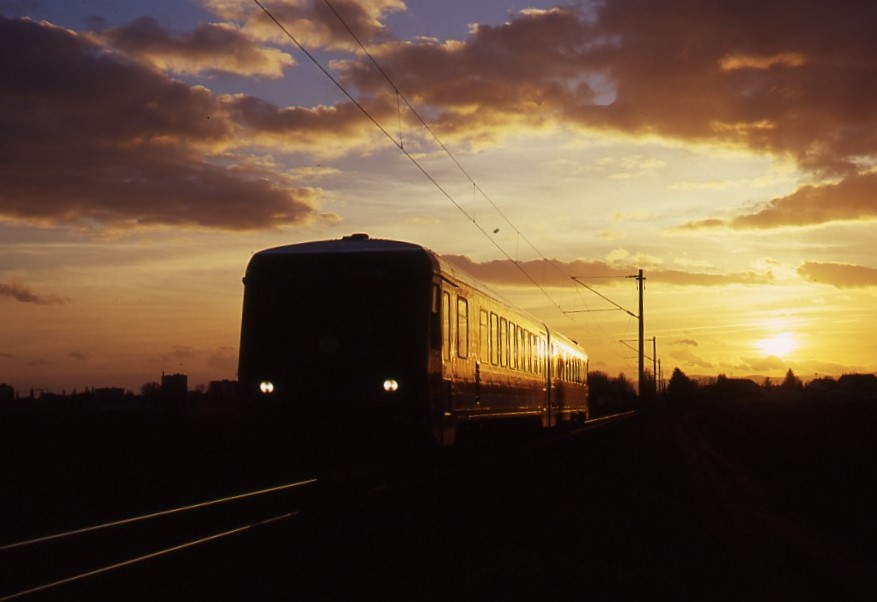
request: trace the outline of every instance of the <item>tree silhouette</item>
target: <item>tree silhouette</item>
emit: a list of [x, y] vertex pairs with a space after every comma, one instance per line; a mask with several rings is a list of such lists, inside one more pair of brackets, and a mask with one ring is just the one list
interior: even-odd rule
[[803, 382], [796, 376], [791, 368], [789, 368], [780, 386], [780, 388], [786, 391], [792, 391], [796, 392], [803, 391]]
[[680, 369], [676, 367], [673, 372], [669, 381], [667, 389], [667, 397], [669, 402], [674, 405], [683, 406], [689, 405], [694, 399], [698, 390], [698, 384], [690, 378]]

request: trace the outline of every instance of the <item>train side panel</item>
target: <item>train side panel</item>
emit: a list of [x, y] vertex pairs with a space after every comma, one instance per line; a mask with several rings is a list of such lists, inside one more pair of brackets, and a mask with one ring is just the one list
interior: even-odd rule
[[575, 343], [559, 334], [550, 332], [543, 324], [451, 272], [442, 274], [441, 304], [442, 326], [442, 392], [446, 400], [443, 418], [445, 436], [458, 425], [473, 421], [491, 419], [536, 418], [546, 427], [565, 421], [586, 419], [588, 415], [587, 356]]

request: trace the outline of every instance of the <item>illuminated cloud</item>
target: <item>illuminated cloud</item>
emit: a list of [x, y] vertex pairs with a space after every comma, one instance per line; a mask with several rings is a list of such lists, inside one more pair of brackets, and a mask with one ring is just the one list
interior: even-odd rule
[[789, 368], [788, 362], [774, 355], [769, 355], [765, 357], [745, 357], [740, 359], [745, 363], [737, 368], [744, 370], [758, 371], [767, 372], [771, 371], [784, 370]]
[[[418, 106], [426, 106], [439, 133], [481, 144], [500, 141], [505, 133], [526, 128], [569, 127], [728, 145], [790, 159], [817, 177], [847, 178], [837, 186], [853, 188], [863, 184], [864, 172], [877, 158], [877, 111], [874, 107], [877, 55], [873, 51], [873, 31], [866, 24], [871, 5], [852, 3], [833, 5], [813, 0], [796, 4], [794, 18], [790, 20], [786, 3], [725, 3], [721, 10], [697, 0], [675, 0], [652, 7], [635, 0], [617, 0], [586, 9], [523, 10], [501, 26], [474, 26], [465, 40], [447, 41], [427, 39], [386, 43], [373, 50], [399, 87]], [[349, 60], [336, 63], [347, 84], [372, 94], [387, 93], [387, 83], [366, 60]], [[768, 227], [798, 223], [793, 215], [774, 215], [781, 207], [762, 215], [736, 221], [733, 227]], [[845, 203], [840, 212], [805, 207], [807, 224], [862, 215]], [[806, 188], [789, 197], [790, 207], [807, 198]], [[636, 174], [622, 169], [617, 178]], [[765, 23], [783, 23], [782, 27], [765, 27]]]
[[877, 172], [859, 175], [853, 175], [836, 184], [820, 186], [805, 186], [788, 196], [772, 200], [765, 208], [752, 213], [735, 218], [728, 223], [731, 228], [766, 228], [786, 226], [805, 226], [843, 220], [877, 219]]
[[[696, 229], [720, 223], [736, 229], [812, 224], [874, 215], [866, 196], [876, 188], [868, 167], [877, 160], [877, 112], [872, 101], [877, 73], [872, 31], [855, 4], [832, 5], [811, 0], [797, 4], [791, 20], [784, 2], [726, 3], [721, 10], [697, 0], [671, 0], [653, 8], [636, 0], [521, 11], [499, 25], [473, 25], [464, 40], [397, 39], [387, 26], [387, 16], [407, 9], [401, 0], [342, 1], [332, 4], [439, 135], [475, 145], [498, 144], [510, 132], [563, 128], [729, 145], [793, 160], [819, 183], [831, 177], [836, 184], [806, 187], [755, 212], [728, 222], [713, 220], [687, 225]], [[133, 227], [168, 225], [232, 229], [259, 229], [318, 220], [319, 190], [299, 187], [279, 173], [248, 162], [232, 163], [233, 152], [264, 148], [311, 157], [340, 156], [368, 148], [380, 135], [350, 102], [320, 107], [280, 107], [247, 95], [222, 95], [175, 81], [160, 71], [199, 73], [217, 70], [258, 77], [274, 77], [292, 65], [291, 42], [254, 3], [244, 0], [205, 0], [202, 5], [220, 20], [182, 33], [168, 32], [150, 18], [88, 36], [29, 21], [0, 20], [0, 49], [9, 59], [0, 66], [2, 81], [0, 151], [12, 158], [0, 168], [9, 192], [0, 197], [0, 215], [13, 219]], [[413, 119], [405, 110], [398, 114], [392, 87], [357, 48], [346, 28], [323, 1], [279, 0], [268, 4], [274, 16], [308, 48], [337, 51], [329, 67], [381, 123]], [[604, 167], [616, 178], [634, 178], [662, 170], [661, 162], [634, 160]]]
[[711, 363], [698, 356], [688, 349], [671, 351], [670, 356], [686, 365], [699, 367], [708, 369], [714, 367]]
[[178, 73], [224, 72], [254, 77], [277, 78], [282, 77], [284, 68], [294, 64], [292, 55], [273, 48], [258, 46], [253, 39], [229, 24], [200, 24], [193, 31], [181, 34], [174, 34], [164, 29], [154, 17], [144, 16], [124, 26], [113, 28], [101, 33], [99, 37], [111, 46], [148, 61], [160, 69]]
[[[353, 49], [356, 45], [344, 25], [325, 2], [318, 0], [275, 0], [265, 3], [271, 14], [307, 48]], [[388, 34], [383, 20], [388, 14], [405, 10], [406, 6], [402, 0], [333, 0], [332, 5], [348, 26], [364, 42], [386, 38]], [[250, 35], [260, 40], [289, 45], [293, 44], [269, 17], [250, 0], [203, 0], [203, 5], [219, 18], [242, 24], [242, 29]]]
[[[651, 9], [633, 0], [609, 1], [587, 12], [572, 7], [521, 12], [502, 25], [473, 27], [468, 38], [461, 41], [422, 40], [386, 43], [376, 50], [387, 71], [397, 75], [400, 89], [419, 103], [435, 108], [442, 128], [460, 134], [510, 124], [538, 127], [549, 121], [631, 133], [652, 133], [674, 138], [730, 142], [781, 155], [791, 155], [807, 166], [823, 169], [853, 168], [853, 157], [877, 151], [873, 127], [877, 116], [864, 99], [873, 97], [872, 79], [877, 69], [877, 57], [870, 51], [872, 34], [857, 10], [813, 1], [796, 5], [797, 19], [787, 19], [785, 5], [775, 2], [726, 4], [721, 11], [696, 0], [674, 0]], [[338, 64], [349, 80], [365, 90], [379, 90], [387, 85], [365, 60]], [[785, 24], [782, 29], [762, 26], [779, 20]], [[745, 36], [727, 32], [747, 32]]]
[[294, 185], [275, 172], [245, 161], [230, 161], [227, 153], [237, 145], [251, 143], [246, 124], [236, 123], [242, 100], [218, 98], [202, 87], [189, 87], [125, 56], [110, 51], [84, 36], [47, 24], [26, 20], [9, 20], [0, 16], [0, 53], [9, 59], [0, 63], [0, 151], [5, 160], [0, 163], [0, 217], [32, 223], [65, 223], [83, 226], [125, 228], [172, 225], [237, 230], [262, 229], [335, 217], [318, 214], [319, 191]]
[[760, 56], [740, 54], [733, 54], [724, 56], [720, 59], [719, 64], [722, 70], [729, 71], [739, 69], [759, 69], [763, 70], [778, 66], [785, 67], [800, 67], [806, 64], [806, 58], [803, 54], [796, 52], [783, 52], [778, 54], [767, 56]]
[[811, 281], [830, 285], [840, 288], [857, 288], [877, 286], [877, 269], [869, 267], [854, 265], [835, 263], [806, 262], [798, 268], [798, 273], [803, 277]]
[[838, 221], [877, 220], [877, 172], [851, 175], [837, 183], [832, 184], [803, 186], [790, 195], [774, 199], [763, 206], [752, 211], [729, 220], [709, 219], [687, 223], [681, 226], [681, 230], [695, 230], [722, 227], [737, 229], [763, 229], [783, 227], [800, 227], [817, 225]]
[[10, 282], [0, 282], [0, 297], [10, 297], [22, 303], [30, 303], [40, 305], [64, 305], [69, 303], [69, 299], [56, 295], [43, 295], [35, 293], [26, 284], [16, 281]]

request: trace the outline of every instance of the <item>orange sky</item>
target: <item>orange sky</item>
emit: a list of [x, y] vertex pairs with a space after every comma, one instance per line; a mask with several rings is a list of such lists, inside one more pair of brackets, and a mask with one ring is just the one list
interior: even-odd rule
[[[584, 2], [571, 7], [544, 2], [447, 2], [387, 0], [332, 2], [402, 94], [397, 96], [323, 1], [281, 0], [263, 2], [381, 126], [384, 134], [248, 0], [204, 0], [200, 2], [133, 2], [111, 8], [101, 1], [0, 4], [0, 189], [0, 380], [22, 390], [118, 386], [135, 389], [167, 372], [187, 372], [193, 385], [235, 376], [243, 271], [251, 253], [268, 246], [364, 232], [423, 244], [458, 261], [513, 300], [579, 340], [591, 355], [591, 369], [636, 375], [635, 354], [621, 342], [636, 337], [636, 322], [572, 280], [573, 275], [635, 312], [636, 284], [623, 276], [646, 271], [646, 337], [655, 337], [665, 373], [781, 376], [790, 367], [803, 377], [877, 369], [877, 265], [873, 258], [877, 212], [877, 9], [869, 2], [704, 2], [700, 0]], [[420, 115], [473, 179], [460, 171], [418, 121]], [[401, 145], [437, 182], [429, 182], [396, 145]]]

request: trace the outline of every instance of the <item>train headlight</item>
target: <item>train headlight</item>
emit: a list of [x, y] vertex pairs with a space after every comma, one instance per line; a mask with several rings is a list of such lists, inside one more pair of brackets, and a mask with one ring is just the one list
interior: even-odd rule
[[270, 381], [265, 381], [260, 382], [259, 387], [260, 391], [264, 394], [271, 394], [274, 390], [274, 384]]
[[393, 379], [388, 379], [383, 382], [383, 387], [386, 392], [396, 392], [399, 388], [399, 384], [397, 380]]

